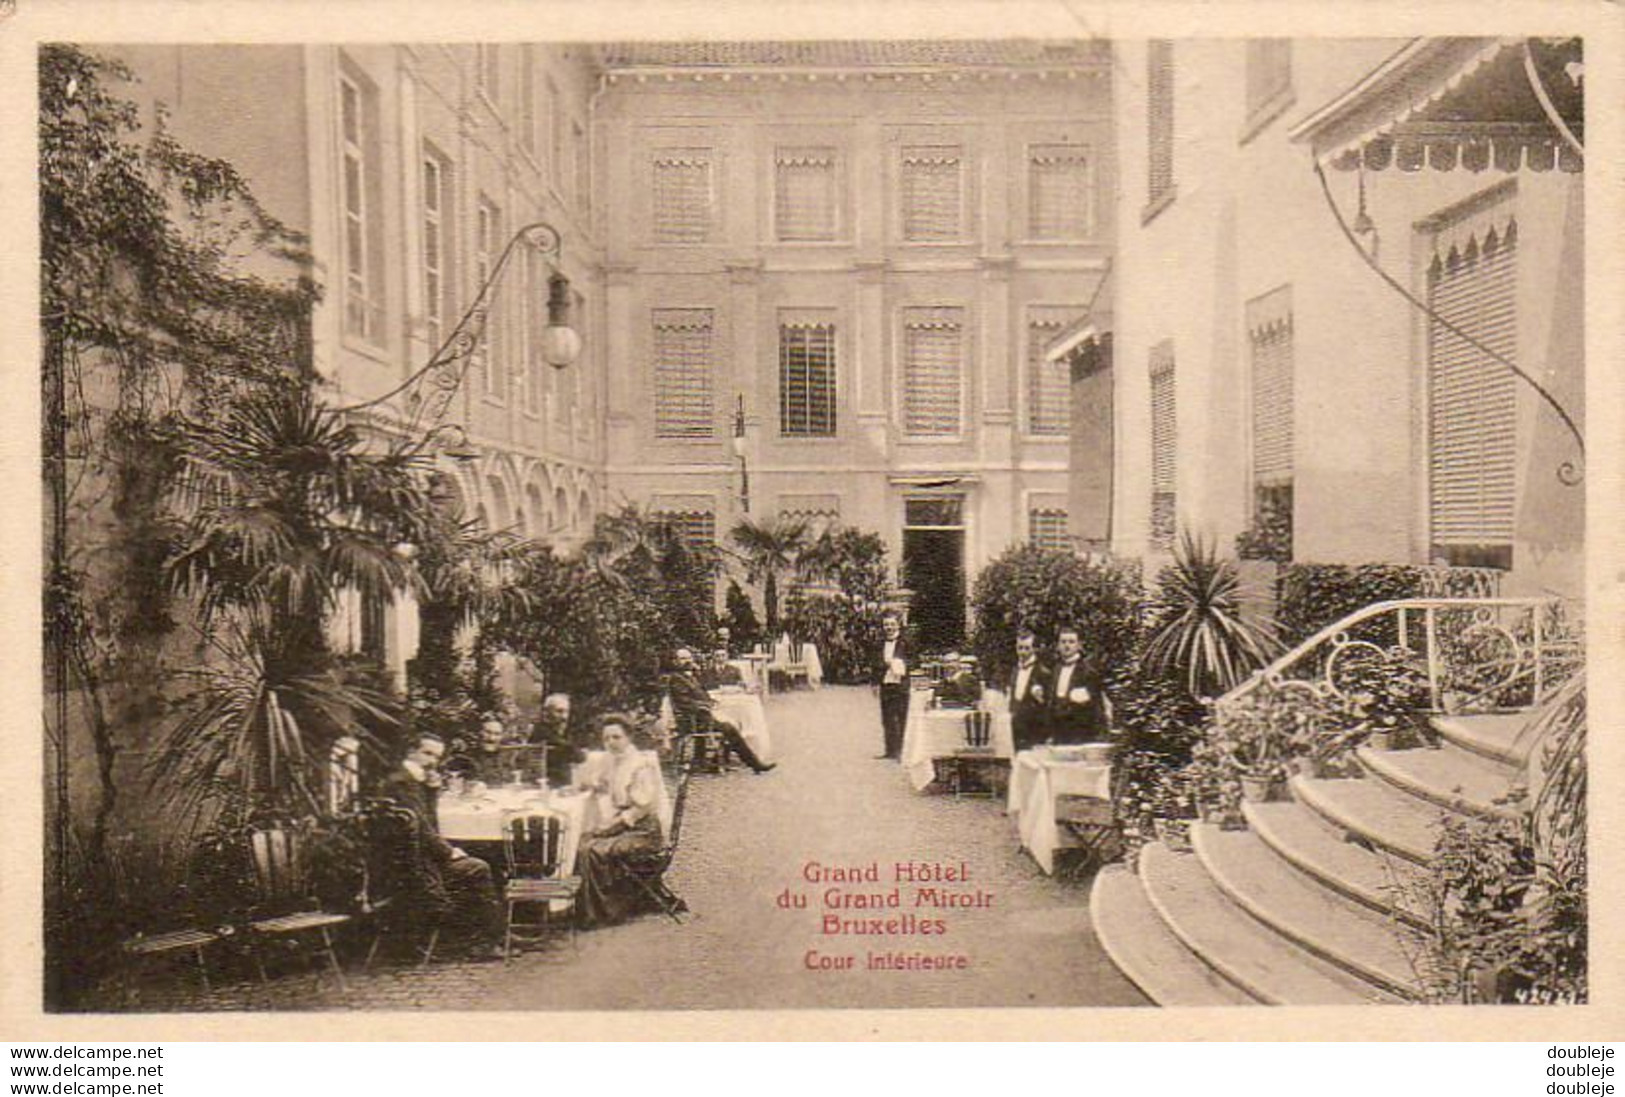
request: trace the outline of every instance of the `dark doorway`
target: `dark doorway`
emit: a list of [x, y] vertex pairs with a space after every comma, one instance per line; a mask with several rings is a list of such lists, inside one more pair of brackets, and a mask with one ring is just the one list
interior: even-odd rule
[[905, 521], [903, 535], [903, 581], [914, 593], [909, 615], [915, 644], [924, 652], [941, 652], [962, 647], [965, 640], [966, 612], [965, 568], [965, 532], [963, 522], [963, 496], [935, 496], [905, 500]]

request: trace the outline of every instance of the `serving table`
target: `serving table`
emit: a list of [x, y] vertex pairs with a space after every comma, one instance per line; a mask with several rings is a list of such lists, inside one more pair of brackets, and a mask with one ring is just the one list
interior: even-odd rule
[[1079, 747], [1041, 747], [1018, 752], [1013, 759], [1006, 810], [1015, 825], [1022, 847], [1028, 851], [1046, 874], [1054, 874], [1054, 853], [1059, 849], [1077, 848], [1079, 842], [1056, 822], [1056, 799], [1064, 794], [1110, 800], [1112, 766], [1109, 762], [1085, 760]]

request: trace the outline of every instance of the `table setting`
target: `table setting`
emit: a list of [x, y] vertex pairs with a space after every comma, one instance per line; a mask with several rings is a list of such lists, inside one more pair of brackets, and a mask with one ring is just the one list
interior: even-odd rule
[[1013, 760], [1006, 810], [1016, 827], [1022, 847], [1028, 851], [1046, 874], [1053, 874], [1055, 851], [1075, 847], [1073, 837], [1056, 823], [1056, 800], [1063, 795], [1094, 797], [1105, 800], [1110, 799], [1113, 745], [1106, 743], [1042, 745], [1017, 753]]

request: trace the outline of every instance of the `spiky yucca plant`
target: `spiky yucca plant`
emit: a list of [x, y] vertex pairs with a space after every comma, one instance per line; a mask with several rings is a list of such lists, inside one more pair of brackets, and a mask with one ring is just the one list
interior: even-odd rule
[[1173, 561], [1159, 573], [1152, 609], [1150, 637], [1141, 659], [1147, 671], [1180, 679], [1193, 697], [1216, 697], [1230, 690], [1272, 657], [1279, 647], [1271, 623], [1248, 619], [1242, 612], [1242, 582], [1234, 562], [1220, 558], [1214, 541], [1183, 531], [1175, 550]]

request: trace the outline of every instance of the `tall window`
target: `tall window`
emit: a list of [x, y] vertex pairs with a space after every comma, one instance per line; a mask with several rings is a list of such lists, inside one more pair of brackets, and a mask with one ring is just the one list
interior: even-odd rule
[[903, 309], [902, 334], [903, 425], [905, 434], [920, 437], [957, 435], [961, 428], [961, 402], [964, 349], [964, 310], [956, 307], [934, 308], [911, 307]]
[[1147, 48], [1147, 156], [1148, 206], [1155, 206], [1171, 197], [1174, 189], [1174, 132], [1175, 120], [1173, 43], [1167, 40], [1151, 40]]
[[783, 318], [780, 323], [779, 346], [781, 434], [788, 437], [830, 437], [836, 434], [837, 421], [836, 386], [836, 328], [831, 320], [816, 318]]
[[[1436, 320], [1430, 323], [1428, 340], [1429, 445], [1431, 536], [1435, 554], [1459, 565], [1510, 567], [1516, 502], [1517, 401], [1514, 375]], [[1516, 269], [1518, 230], [1509, 201], [1457, 223], [1439, 228], [1427, 274], [1428, 302], [1437, 314], [1508, 360], [1516, 360]]]
[[664, 526], [692, 552], [707, 554], [716, 544], [716, 517], [713, 502], [702, 499], [668, 499], [656, 499], [651, 506], [657, 522]]
[[[477, 206], [476, 231], [472, 293], [478, 293], [490, 277], [502, 243], [500, 210], [494, 203], [481, 196]], [[502, 336], [501, 311], [489, 297], [485, 304], [490, 311], [484, 335], [479, 341], [475, 353], [475, 364], [482, 376], [486, 395], [497, 398], [504, 397], [500, 371], [505, 357]]]
[[1252, 397], [1251, 401], [1254, 532], [1266, 538], [1266, 556], [1290, 561], [1293, 519], [1294, 425], [1294, 377], [1293, 326], [1290, 287], [1282, 287], [1247, 304]]
[[1177, 426], [1174, 348], [1171, 341], [1164, 341], [1153, 348], [1150, 355], [1150, 388], [1152, 479], [1150, 538], [1153, 547], [1168, 548], [1172, 546], [1176, 531], [1177, 512], [1176, 499], [1177, 477]]
[[963, 236], [964, 204], [964, 157], [962, 147], [955, 145], [907, 146], [902, 151], [900, 183], [902, 238], [909, 242], [955, 241]]
[[696, 244], [708, 242], [712, 235], [714, 195], [712, 155], [710, 149], [665, 149], [655, 153], [652, 163], [653, 236], [656, 242], [664, 244]]
[[449, 324], [454, 323], [455, 301], [450, 251], [451, 227], [455, 220], [451, 169], [448, 161], [436, 152], [425, 148], [422, 167], [423, 244], [422, 248], [425, 331], [431, 353], [438, 349], [446, 337]]
[[1031, 435], [1049, 437], [1066, 437], [1070, 430], [1070, 373], [1065, 361], [1046, 361], [1045, 348], [1065, 327], [1079, 318], [1085, 310], [1083, 306], [1033, 306], [1028, 314], [1026, 358], [1027, 374], [1027, 432]]
[[376, 177], [378, 160], [376, 90], [344, 72], [339, 79], [342, 167], [343, 252], [344, 268], [344, 331], [376, 343], [383, 337], [382, 286], [379, 277], [382, 228]]
[[1075, 240], [1087, 238], [1091, 234], [1093, 220], [1091, 174], [1088, 148], [1079, 145], [1050, 144], [1031, 146], [1028, 157], [1029, 207], [1029, 233], [1033, 240]]
[[534, 158], [539, 152], [536, 65], [531, 47], [521, 45], [520, 50], [519, 134], [520, 146]]
[[498, 98], [500, 83], [500, 60], [499, 47], [494, 44], [483, 43], [476, 45], [476, 89], [494, 104]]
[[836, 150], [827, 147], [805, 148], [782, 148], [775, 149], [775, 222], [777, 239], [781, 241], [831, 241], [836, 240], [838, 228], [838, 160]]
[[1284, 38], [1257, 38], [1246, 41], [1246, 109], [1249, 120], [1274, 108], [1290, 95], [1292, 79], [1292, 41]]
[[1028, 541], [1033, 547], [1056, 551], [1070, 551], [1071, 543], [1068, 533], [1068, 513], [1064, 506], [1052, 503], [1042, 504], [1035, 503], [1029, 506], [1028, 519]]
[[655, 434], [661, 439], [709, 439], [715, 437], [716, 427], [712, 372], [713, 311], [709, 309], [655, 309], [652, 314], [652, 343], [654, 360]]

